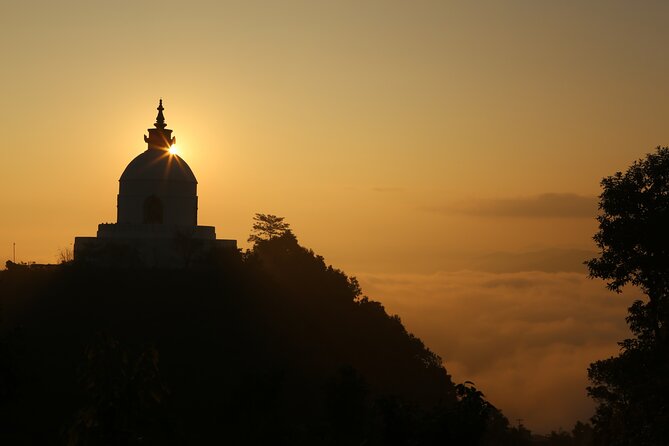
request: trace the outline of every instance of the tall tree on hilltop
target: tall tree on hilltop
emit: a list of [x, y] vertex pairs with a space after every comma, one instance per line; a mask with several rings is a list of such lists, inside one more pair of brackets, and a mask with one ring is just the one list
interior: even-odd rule
[[284, 217], [279, 217], [275, 215], [269, 214], [256, 213], [253, 219], [254, 221], [250, 237], [248, 238], [248, 242], [256, 243], [269, 240], [292, 232], [288, 223], [284, 222]]

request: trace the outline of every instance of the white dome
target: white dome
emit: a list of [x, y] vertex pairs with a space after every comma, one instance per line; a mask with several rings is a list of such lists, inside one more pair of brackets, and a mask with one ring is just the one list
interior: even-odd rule
[[186, 162], [177, 155], [173, 154], [166, 150], [156, 149], [148, 149], [132, 160], [125, 169], [120, 179], [121, 182], [127, 181], [138, 180], [180, 181], [184, 182], [197, 183], [195, 176]]
[[149, 148], [133, 159], [125, 169], [120, 178], [117, 212], [117, 223], [130, 224], [172, 225], [188, 227], [197, 226], [197, 181], [192, 171], [185, 161], [178, 156], [169, 152], [170, 146], [176, 142], [172, 135], [172, 130], [166, 128], [161, 101], [155, 127], [148, 130], [149, 136], [143, 137]]

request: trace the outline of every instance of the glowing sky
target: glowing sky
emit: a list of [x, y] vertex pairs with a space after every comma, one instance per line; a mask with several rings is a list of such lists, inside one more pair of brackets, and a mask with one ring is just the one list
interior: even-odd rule
[[[584, 395], [586, 363], [616, 352], [615, 342], [626, 334], [622, 319], [629, 297], [601, 298], [600, 283], [584, 281], [580, 262], [590, 254], [599, 181], [669, 140], [668, 84], [669, 3], [657, 1], [489, 1], [284, 1], [280, 2], [4, 1], [0, 5], [0, 86], [2, 134], [0, 154], [0, 259], [10, 259], [15, 241], [18, 261], [54, 262], [58, 250], [72, 244], [74, 235], [94, 235], [98, 223], [115, 221], [117, 181], [126, 164], [145, 148], [142, 136], [154, 121], [157, 98], [164, 97], [166, 119], [199, 182], [200, 224], [216, 225], [218, 237], [246, 240], [255, 211], [286, 216], [301, 242], [349, 273], [359, 276], [367, 293], [401, 315], [409, 327], [441, 355], [457, 380], [472, 378], [511, 419], [522, 418], [533, 429], [568, 428], [592, 407]], [[490, 342], [490, 330], [531, 326], [541, 331], [543, 325], [563, 327], [545, 331], [545, 349], [508, 337], [516, 348], [503, 362], [491, 357], [475, 360], [458, 348], [463, 338]], [[461, 320], [452, 316], [464, 302], [478, 315], [463, 332], [456, 329]], [[531, 382], [533, 391], [518, 398], [499, 386], [497, 382]], [[536, 402], [563, 395], [563, 401], [539, 416]], [[520, 274], [528, 287], [483, 285], [511, 280]], [[532, 311], [503, 311], [505, 301], [513, 309], [532, 304]], [[524, 358], [533, 358], [536, 369], [521, 367]], [[605, 324], [600, 314], [619, 317]], [[588, 321], [602, 321], [595, 330]]]

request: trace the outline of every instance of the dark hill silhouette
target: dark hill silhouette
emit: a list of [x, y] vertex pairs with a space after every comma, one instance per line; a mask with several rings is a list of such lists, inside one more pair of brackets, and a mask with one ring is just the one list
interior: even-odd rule
[[95, 269], [69, 264], [53, 269], [13, 268], [0, 272], [0, 421], [0, 444], [195, 444], [386, 445], [423, 445], [528, 444], [528, 430], [509, 428], [508, 421], [470, 384], [455, 385], [436, 356], [404, 328], [398, 316], [388, 316], [382, 305], [363, 296], [356, 280], [325, 264], [323, 258], [300, 246], [289, 229], [279, 236], [257, 240], [252, 252], [219, 252], [204, 270]]

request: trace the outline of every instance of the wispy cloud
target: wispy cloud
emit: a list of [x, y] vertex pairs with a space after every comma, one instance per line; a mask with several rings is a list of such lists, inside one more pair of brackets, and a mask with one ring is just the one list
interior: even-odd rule
[[624, 320], [627, 308], [637, 295], [616, 295], [607, 291], [601, 282], [587, 279], [584, 274], [535, 272], [495, 273], [467, 271], [426, 275], [358, 274], [359, 279], [366, 294], [384, 304], [389, 312], [399, 314], [408, 329], [423, 339], [429, 347], [443, 358], [447, 369], [457, 381], [472, 380], [510, 419], [523, 418], [528, 426], [541, 432], [561, 427], [569, 429], [577, 419], [586, 420], [592, 415], [593, 404], [586, 394], [588, 364], [610, 356], [618, 351], [617, 341], [629, 336]]
[[480, 199], [470, 199], [427, 208], [429, 210], [446, 214], [456, 214], [483, 217], [540, 218], [594, 218], [597, 213], [597, 198], [592, 196], [585, 196], [569, 193], [547, 193], [533, 196], [512, 198]]

